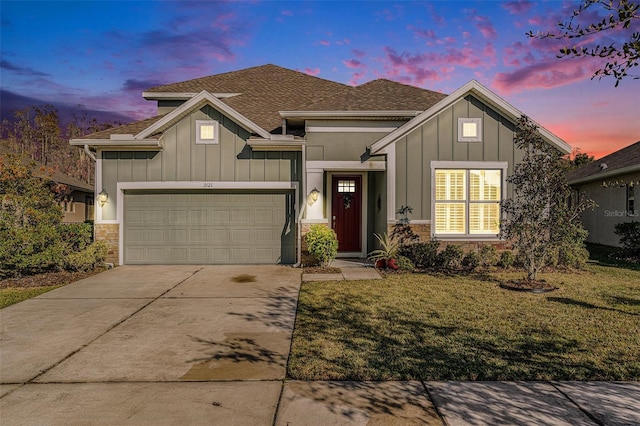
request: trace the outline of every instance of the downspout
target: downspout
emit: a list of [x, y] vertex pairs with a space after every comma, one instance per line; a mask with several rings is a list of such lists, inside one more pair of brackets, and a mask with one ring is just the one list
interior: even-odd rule
[[301, 245], [302, 237], [301, 233], [302, 229], [302, 219], [306, 211], [306, 205], [307, 207], [306, 198], [307, 191], [306, 186], [306, 145], [302, 144], [301, 148], [302, 166], [302, 174], [301, 181], [303, 201], [302, 201], [299, 214], [297, 220], [297, 262], [292, 266], [297, 268], [301, 266], [302, 261], [301, 254], [302, 256]]

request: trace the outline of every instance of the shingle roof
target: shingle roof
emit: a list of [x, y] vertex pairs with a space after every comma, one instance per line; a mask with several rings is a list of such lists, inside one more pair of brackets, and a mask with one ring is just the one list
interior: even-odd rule
[[[606, 156], [588, 164], [578, 169], [571, 172], [566, 176], [569, 183], [591, 178], [595, 179], [601, 174], [605, 173], [610, 177], [612, 172], [632, 166], [636, 166], [640, 165], [640, 141], [635, 143]], [[606, 168], [601, 168], [601, 164], [606, 164]]]
[[98, 132], [86, 135], [77, 139], [88, 139], [92, 140], [99, 139], [109, 139], [111, 134], [132, 134], [134, 136], [150, 126], [165, 116], [167, 114], [163, 114], [145, 119], [143, 120], [108, 129]]
[[352, 88], [351, 90], [307, 105], [301, 110], [306, 111], [388, 111], [401, 110], [424, 111], [446, 97], [448, 95], [383, 79], [378, 79]]
[[150, 88], [146, 93], [168, 92], [181, 93], [198, 93], [205, 90], [211, 93], [240, 93], [240, 95], [221, 99], [228, 105], [264, 129], [269, 132], [281, 126], [281, 119], [278, 112], [284, 110], [296, 110], [307, 104], [351, 90], [350, 86], [312, 76], [296, 71], [269, 64], [261, 66]]
[[[145, 96], [149, 99], [156, 99], [153, 94], [166, 93], [188, 93], [193, 94], [205, 91], [212, 93], [240, 93], [234, 96], [221, 98], [223, 102], [268, 132], [273, 132], [283, 124], [279, 111], [424, 111], [447, 96], [439, 93], [382, 79], [376, 80], [354, 87], [308, 75], [304, 73], [269, 64], [246, 69], [154, 87], [145, 91]], [[108, 139], [111, 134], [136, 134], [160, 120], [164, 116], [158, 116], [82, 137], [81, 139]]]

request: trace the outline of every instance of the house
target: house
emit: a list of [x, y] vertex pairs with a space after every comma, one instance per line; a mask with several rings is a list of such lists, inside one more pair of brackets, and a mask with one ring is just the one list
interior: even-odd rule
[[[398, 207], [412, 206], [411, 224], [423, 237], [469, 245], [502, 244], [499, 238], [500, 201], [511, 193], [505, 179], [510, 169], [523, 156], [514, 146], [514, 123], [523, 113], [474, 80], [448, 95], [380, 79], [353, 87], [272, 65], [266, 65], [152, 88], [142, 93], [145, 99], [157, 102], [158, 116], [70, 141], [96, 153], [96, 184], [105, 198], [96, 209], [96, 236], [109, 242], [113, 261], [122, 264], [185, 263], [296, 263], [300, 260], [301, 238], [313, 223], [333, 227], [339, 238], [339, 256], [363, 257], [376, 246], [373, 234], [387, 231], [395, 222]], [[542, 127], [541, 136], [563, 153], [571, 152], [568, 144]]]
[[[24, 163], [32, 167], [36, 175], [40, 176], [48, 180], [49, 184], [55, 192], [59, 203], [63, 211], [62, 223], [82, 223], [87, 220], [94, 220], [94, 186], [89, 184], [71, 176], [51, 170], [46, 166], [33, 160], [24, 160]], [[0, 147], [0, 157], [14, 153], [4, 147]]]
[[577, 169], [568, 174], [567, 178], [569, 183], [576, 192], [583, 193], [597, 204], [596, 208], [582, 213], [582, 221], [585, 228], [589, 233], [586, 242], [620, 247], [619, 236], [615, 234], [615, 225], [625, 222], [634, 221], [640, 221], [640, 160], [640, 141], [635, 143]]

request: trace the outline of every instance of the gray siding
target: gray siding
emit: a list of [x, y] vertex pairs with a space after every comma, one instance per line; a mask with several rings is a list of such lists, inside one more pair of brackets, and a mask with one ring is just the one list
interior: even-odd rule
[[[471, 96], [467, 96], [443, 111], [396, 142], [396, 206], [407, 205], [413, 208], [412, 220], [431, 220], [431, 182], [430, 167], [431, 161], [500, 161], [509, 163], [508, 174], [512, 169], [514, 164], [521, 160], [521, 155], [514, 147], [515, 125], [490, 108]], [[482, 118], [482, 127], [483, 133], [482, 142], [463, 143], [457, 141], [458, 135], [457, 122], [459, 118]], [[507, 195], [511, 194], [510, 187]]]
[[[301, 173], [301, 154], [297, 152], [253, 152], [245, 145], [249, 133], [230, 119], [209, 106], [207, 106], [183, 119], [164, 133], [161, 138], [162, 151], [148, 152], [114, 151], [102, 151], [102, 171], [103, 187], [109, 194], [116, 195], [116, 182], [177, 181], [299, 181]], [[211, 119], [220, 121], [220, 143], [213, 145], [195, 145], [195, 121]], [[108, 220], [116, 219], [116, 201], [113, 195], [103, 210], [103, 219]]]
[[377, 241], [373, 236], [374, 233], [382, 234], [387, 231], [386, 198], [386, 172], [368, 172], [367, 183], [368, 181], [368, 202], [367, 233], [368, 237], [367, 242], [368, 244], [367, 253], [377, 248]]
[[640, 221], [640, 190], [636, 189], [634, 212], [626, 212], [627, 194], [627, 186], [602, 186], [603, 182], [610, 182], [621, 181], [628, 182], [632, 181], [636, 182], [640, 180], [640, 173], [629, 173], [576, 186], [577, 190], [593, 200], [597, 205], [593, 210], [589, 209], [582, 213], [582, 221], [585, 228], [589, 233], [586, 241], [611, 246], [620, 246], [619, 237], [614, 232], [616, 224], [633, 221]]
[[[379, 132], [327, 132], [307, 131], [306, 135], [307, 159], [311, 161], [359, 161], [361, 156], [366, 150], [366, 148], [390, 132], [382, 130]], [[342, 120], [307, 120], [306, 124], [307, 128], [312, 127], [348, 127], [395, 128], [405, 123], [404, 121]], [[372, 160], [382, 160], [382, 158]]]

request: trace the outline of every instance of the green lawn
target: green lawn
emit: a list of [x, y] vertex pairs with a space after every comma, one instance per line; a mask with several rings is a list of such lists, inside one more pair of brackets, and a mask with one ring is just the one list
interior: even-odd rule
[[37, 296], [60, 287], [63, 285], [54, 285], [52, 286], [43, 286], [27, 288], [6, 288], [0, 289], [0, 309], [5, 307]]
[[523, 272], [488, 276], [439, 276], [416, 274], [390, 276], [382, 280], [303, 283], [301, 291], [288, 374], [293, 379], [324, 380], [640, 380], [640, 271], [596, 265], [590, 265], [587, 272], [571, 274], [544, 274], [542, 278], [560, 288], [550, 293], [536, 294], [515, 292], [498, 288], [496, 278], [521, 277]]

